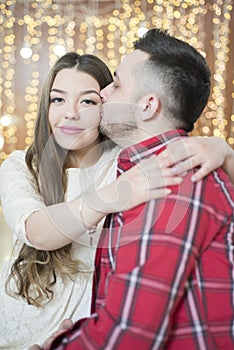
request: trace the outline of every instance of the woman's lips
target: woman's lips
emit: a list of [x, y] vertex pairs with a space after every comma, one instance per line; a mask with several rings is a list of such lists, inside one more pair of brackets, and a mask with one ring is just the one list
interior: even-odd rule
[[65, 126], [60, 126], [59, 128], [61, 131], [62, 132], [65, 134], [72, 135], [79, 134], [85, 129], [77, 128], [79, 127]]

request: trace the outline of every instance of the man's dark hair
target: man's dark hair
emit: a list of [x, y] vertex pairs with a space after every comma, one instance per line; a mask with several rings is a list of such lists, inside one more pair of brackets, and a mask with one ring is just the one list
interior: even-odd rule
[[[177, 127], [183, 128], [189, 132], [193, 129], [194, 124], [201, 114], [207, 103], [210, 92], [210, 71], [206, 61], [202, 55], [194, 48], [187, 43], [183, 41], [171, 36], [166, 32], [156, 29], [151, 29], [141, 38], [135, 42], [134, 47], [149, 54], [149, 57], [142, 69], [143, 76], [148, 70], [156, 86], [158, 85], [159, 97], [161, 100], [164, 116], [170, 120]], [[164, 93], [159, 91], [163, 87]]]

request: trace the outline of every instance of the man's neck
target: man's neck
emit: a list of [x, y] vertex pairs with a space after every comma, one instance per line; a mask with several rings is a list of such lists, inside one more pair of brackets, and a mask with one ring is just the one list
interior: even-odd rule
[[186, 131], [182, 129], [173, 129], [156, 136], [151, 137], [128, 147], [125, 147], [119, 154], [119, 159], [118, 157], [120, 163], [124, 163], [125, 170], [133, 164], [140, 161], [140, 160], [148, 157], [152, 154], [156, 154], [164, 148], [174, 139], [179, 139], [182, 137], [187, 137], [188, 135]]
[[145, 128], [140, 127], [126, 137], [124, 138], [116, 138], [112, 139], [113, 141], [124, 149], [136, 144], [143, 142], [154, 137], [156, 137], [171, 130], [176, 129], [170, 125], [170, 127], [169, 128], [168, 124], [163, 127], [158, 128], [152, 127], [147, 129]]

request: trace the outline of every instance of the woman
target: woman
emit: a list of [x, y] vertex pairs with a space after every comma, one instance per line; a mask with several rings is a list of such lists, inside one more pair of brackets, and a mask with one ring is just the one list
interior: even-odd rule
[[[163, 196], [171, 192], [161, 187], [178, 183], [182, 178], [172, 175], [170, 168], [164, 171], [165, 183], [159, 168], [157, 178], [148, 180], [151, 190], [147, 195], [148, 184], [139, 167], [135, 167], [115, 181], [116, 171], [116, 159], [121, 149], [99, 134], [98, 126], [100, 119], [99, 107], [101, 102], [100, 90], [112, 81], [110, 72], [104, 63], [96, 57], [91, 55], [80, 56], [76, 53], [68, 53], [59, 59], [51, 70], [44, 85], [36, 123], [34, 141], [28, 151], [14, 151], [0, 168], [0, 192], [3, 211], [7, 221], [14, 234], [15, 245], [12, 257], [3, 270], [0, 288], [1, 317], [0, 322], [0, 349], [23, 349], [40, 340], [42, 344], [47, 337], [57, 329], [62, 320], [68, 318], [75, 320], [90, 315], [90, 309], [94, 264], [95, 248], [105, 215], [116, 210], [128, 209], [150, 198]], [[130, 202], [126, 197], [116, 201], [118, 196], [117, 186], [121, 185], [121, 180], [132, 181], [134, 188]], [[144, 171], [153, 167], [152, 160], [143, 163]], [[79, 195], [86, 192], [84, 199]], [[155, 189], [154, 182], [159, 188]]]

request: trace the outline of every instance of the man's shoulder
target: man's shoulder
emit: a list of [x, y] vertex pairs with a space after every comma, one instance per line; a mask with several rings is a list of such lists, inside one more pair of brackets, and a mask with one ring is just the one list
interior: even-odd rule
[[210, 172], [207, 176], [207, 181], [214, 182], [220, 184], [221, 184], [226, 187], [229, 187], [234, 189], [234, 186], [231, 181], [228, 175], [224, 170], [222, 167], [220, 167]]
[[233, 218], [234, 200], [234, 186], [230, 180], [228, 174], [221, 168], [217, 168], [217, 169], [208, 174], [202, 181], [203, 183], [201, 196], [204, 203], [208, 205], [213, 208], [216, 212], [216, 216], [218, 216], [218, 213], [222, 213], [225, 217], [229, 216]]

